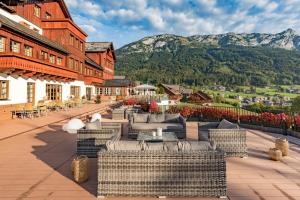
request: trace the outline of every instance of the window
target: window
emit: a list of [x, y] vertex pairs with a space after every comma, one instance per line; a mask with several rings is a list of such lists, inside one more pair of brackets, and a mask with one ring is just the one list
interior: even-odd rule
[[6, 39], [7, 38], [0, 36], [0, 52], [5, 52], [5, 45], [6, 41], [5, 43]]
[[47, 84], [46, 87], [46, 95], [48, 100], [61, 100], [62, 92], [62, 86], [57, 84]]
[[51, 19], [51, 14], [47, 12], [45, 14], [45, 18], [47, 19]]
[[105, 88], [105, 91], [104, 92], [106, 96], [110, 96], [111, 94], [111, 88]]
[[6, 100], [8, 99], [9, 89], [9, 82], [5, 80], [0, 80], [0, 100]]
[[80, 96], [80, 86], [71, 86], [70, 91], [70, 95], [74, 97], [75, 98], [79, 98]]
[[62, 59], [63, 58], [59, 57], [57, 59], [57, 65], [62, 65]]
[[83, 51], [83, 44], [84, 43], [80, 42], [80, 50]]
[[70, 45], [73, 45], [74, 43], [74, 36], [72, 35], [70, 35], [69, 42]]
[[43, 51], [41, 51], [41, 59], [43, 60], [47, 60], [48, 58], [48, 53]]
[[80, 69], [79, 70], [82, 75], [83, 72], [83, 64], [84, 63], [80, 62]]
[[115, 88], [115, 92], [116, 96], [120, 96], [121, 94], [121, 89], [119, 88]]
[[41, 12], [41, 8], [37, 5], [35, 5], [34, 8], [34, 14], [36, 17], [40, 17]]
[[25, 45], [24, 46], [24, 55], [27, 56], [32, 57], [33, 48], [31, 46]]
[[79, 65], [78, 67], [79, 62], [77, 60], [73, 63], [75, 63], [75, 68], [74, 68], [77, 72], [79, 69]]
[[34, 103], [35, 91], [35, 83], [28, 82], [27, 85], [27, 102], [30, 103]]
[[79, 48], [79, 41], [76, 37], [75, 43], [75, 47], [78, 48]]
[[102, 95], [102, 88], [98, 87], [96, 87], [96, 95]]
[[11, 52], [18, 53], [20, 53], [20, 43], [12, 40], [10, 42]]
[[50, 63], [56, 64], [55, 63], [55, 56], [51, 54], [50, 55], [49, 59]]
[[69, 58], [69, 68], [72, 69], [74, 68], [74, 59], [73, 58]]

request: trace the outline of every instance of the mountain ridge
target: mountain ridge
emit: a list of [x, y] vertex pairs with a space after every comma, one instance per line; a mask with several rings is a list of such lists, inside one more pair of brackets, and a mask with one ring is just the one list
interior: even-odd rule
[[300, 37], [293, 29], [288, 29], [284, 31], [276, 34], [254, 33], [248, 34], [244, 33], [238, 34], [230, 33], [215, 35], [199, 35], [184, 37], [171, 34], [164, 34], [146, 37], [124, 46], [116, 51], [117, 58], [116, 69], [117, 74], [127, 75], [130, 79], [153, 83], [158, 83], [160, 82], [174, 84], [203, 85], [222, 84], [227, 86], [234, 85], [245, 85], [264, 86], [270, 84], [300, 84]]
[[267, 46], [277, 48], [281, 48], [289, 50], [300, 50], [300, 35], [297, 34], [295, 30], [290, 28], [281, 32], [273, 34], [263, 33], [232, 33], [232, 32], [220, 34], [200, 35], [185, 36], [181, 36], [173, 34], [162, 34], [150, 36], [145, 37], [135, 42], [130, 43], [120, 48], [121, 49], [126, 49], [130, 48], [135, 49], [137, 44], [142, 43], [147, 46], [152, 46], [155, 42], [154, 48], [165, 46], [163, 41], [164, 39], [168, 41], [181, 40], [186, 42], [190, 44], [195, 43], [203, 44], [214, 45], [222, 47], [229, 45], [248, 46]]

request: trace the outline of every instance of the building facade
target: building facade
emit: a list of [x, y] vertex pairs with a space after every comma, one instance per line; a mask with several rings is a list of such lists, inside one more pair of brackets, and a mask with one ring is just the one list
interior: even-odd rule
[[87, 35], [82, 29], [75, 24], [63, 0], [29, 0], [23, 1], [5, 0], [0, 2], [0, 108], [7, 107], [11, 105], [30, 103], [36, 105], [39, 100], [59, 100], [63, 101], [73, 98], [85, 98], [91, 101], [97, 94], [98, 88], [103, 84], [105, 80], [112, 79], [114, 72], [114, 64], [116, 60], [112, 43], [96, 43], [103, 44], [101, 51], [90, 51], [89, 46], [86, 42]]

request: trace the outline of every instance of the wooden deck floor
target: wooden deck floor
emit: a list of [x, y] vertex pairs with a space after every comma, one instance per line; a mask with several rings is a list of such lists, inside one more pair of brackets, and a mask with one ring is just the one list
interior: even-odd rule
[[[7, 130], [15, 133], [27, 131], [23, 134], [18, 135], [4, 139], [0, 139], [0, 200], [21, 199], [35, 200], [46, 199], [54, 199], [63, 200], [70, 199], [83, 200], [96, 199], [96, 160], [91, 158], [90, 177], [88, 182], [79, 185], [73, 181], [70, 169], [70, 164], [75, 154], [76, 145], [75, 142], [75, 135], [71, 135], [61, 131], [61, 125], [65, 122], [61, 121], [64, 117], [70, 118], [71, 113], [66, 117], [64, 113], [56, 113], [55, 116], [49, 116], [40, 121], [38, 120], [26, 121], [16, 120], [15, 123], [27, 124], [23, 125], [7, 126], [0, 123], [0, 134], [7, 134]], [[273, 147], [275, 138], [273, 136], [257, 131], [248, 131], [247, 136], [247, 141], [249, 149], [249, 157], [245, 159], [237, 158], [231, 158], [227, 159], [228, 200], [300, 200], [300, 146], [292, 144], [290, 150], [290, 156], [286, 157], [282, 162], [275, 162], [268, 159], [266, 152], [270, 147]], [[188, 139], [197, 139], [197, 124], [192, 122], [188, 124]], [[73, 115], [86, 112], [87, 108], [75, 111]], [[132, 198], [107, 198], [110, 199], [133, 199]], [[134, 198], [135, 199], [156, 199], [154, 198]], [[49, 125], [44, 126], [48, 120]], [[195, 198], [198, 199], [207, 199], [205, 198]], [[126, 132], [126, 121], [125, 126]]]

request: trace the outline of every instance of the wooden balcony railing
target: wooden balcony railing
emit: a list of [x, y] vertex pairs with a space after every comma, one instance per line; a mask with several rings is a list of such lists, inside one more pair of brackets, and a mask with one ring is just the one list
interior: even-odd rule
[[85, 83], [90, 85], [93, 84], [102, 84], [104, 82], [102, 78], [93, 76], [89, 76], [85, 75], [84, 80]]
[[[8, 70], [21, 70], [26, 74], [30, 74], [31, 71], [33, 75], [34, 73], [38, 73], [42, 75], [49, 76], [49, 75], [62, 78], [76, 80], [78, 79], [78, 73], [69, 70], [50, 63], [46, 63], [37, 59], [29, 58], [28, 57], [16, 54], [1, 54], [0, 59], [0, 69], [2, 72]], [[19, 75], [24, 75], [21, 73], [19, 73]]]

